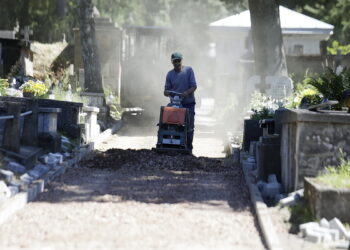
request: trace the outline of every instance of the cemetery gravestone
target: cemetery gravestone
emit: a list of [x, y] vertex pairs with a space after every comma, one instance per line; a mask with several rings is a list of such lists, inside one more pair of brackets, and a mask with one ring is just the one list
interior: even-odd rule
[[269, 96], [274, 99], [278, 100], [282, 100], [289, 96], [292, 92], [293, 88], [292, 80], [290, 78], [283, 76], [267, 76], [265, 77], [265, 81], [263, 81], [262, 77], [256, 75], [249, 78], [247, 84], [247, 89], [248, 93], [252, 93], [256, 90], [266, 94], [268, 96]]
[[30, 40], [30, 35], [33, 35], [33, 31], [31, 30], [30, 29], [28, 26], [25, 26], [24, 29], [22, 29], [20, 33], [24, 36], [24, 40], [27, 46], [29, 44]]
[[279, 111], [278, 118], [282, 125], [281, 150], [282, 180], [286, 193], [303, 187], [303, 177], [314, 177], [323, 171], [326, 166], [338, 166], [340, 160], [339, 153], [341, 148], [348, 156], [350, 152], [349, 140], [350, 142], [350, 129], [349, 131], [350, 118], [349, 114], [345, 112], [314, 112], [306, 110], [292, 110], [287, 109]]

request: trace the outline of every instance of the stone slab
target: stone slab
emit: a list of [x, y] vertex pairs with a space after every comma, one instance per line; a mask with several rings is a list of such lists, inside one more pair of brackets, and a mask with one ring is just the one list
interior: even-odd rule
[[[315, 217], [319, 219], [325, 218], [329, 220], [335, 217], [339, 218], [341, 221], [345, 222], [350, 223], [350, 214], [349, 210], [350, 206], [350, 189], [339, 189], [320, 184], [312, 178], [305, 178], [304, 181], [305, 197], [312, 212]], [[331, 227], [331, 221], [330, 224]]]
[[20, 163], [24, 165], [29, 168], [35, 167], [34, 166], [35, 164], [38, 156], [42, 150], [43, 149], [39, 148], [28, 146], [20, 146], [20, 150], [19, 153], [17, 153], [0, 148], [0, 151], [4, 152], [7, 156], [11, 157], [18, 161]]

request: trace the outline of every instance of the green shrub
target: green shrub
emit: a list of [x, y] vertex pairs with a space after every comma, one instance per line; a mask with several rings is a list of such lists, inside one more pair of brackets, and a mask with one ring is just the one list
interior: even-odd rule
[[310, 85], [316, 88], [323, 96], [329, 100], [336, 100], [340, 103], [332, 107], [337, 110], [341, 110], [342, 104], [343, 92], [348, 89], [350, 89], [350, 70], [346, 69], [345, 67], [342, 71], [338, 73], [334, 72], [331, 68], [326, 68], [324, 72], [313, 77], [308, 77], [305, 79], [305, 83]]

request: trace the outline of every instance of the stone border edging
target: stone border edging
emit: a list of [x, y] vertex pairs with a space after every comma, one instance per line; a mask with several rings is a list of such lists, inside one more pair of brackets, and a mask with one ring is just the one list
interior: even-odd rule
[[257, 186], [250, 180], [249, 174], [247, 170], [243, 168], [242, 163], [241, 166], [243, 171], [246, 183], [249, 189], [251, 202], [253, 203], [254, 207], [258, 220], [259, 225], [261, 230], [266, 244], [269, 250], [281, 250], [283, 249], [279, 241], [272, 221], [269, 214], [268, 208], [264, 202], [260, 192]]
[[94, 150], [97, 145], [107, 138], [120, 129], [123, 121], [119, 120], [110, 128], [104, 131], [91, 142], [88, 145], [85, 149], [81, 148], [77, 154], [73, 158], [68, 160], [62, 164], [49, 171], [44, 178], [35, 181], [28, 187], [27, 191], [23, 191], [18, 193], [1, 204], [0, 205], [0, 226], [8, 219], [14, 214], [21, 209], [28, 203], [36, 199], [39, 194], [44, 191], [44, 188], [47, 183], [55, 179], [64, 173], [66, 169], [76, 164], [81, 160], [89, 153]]

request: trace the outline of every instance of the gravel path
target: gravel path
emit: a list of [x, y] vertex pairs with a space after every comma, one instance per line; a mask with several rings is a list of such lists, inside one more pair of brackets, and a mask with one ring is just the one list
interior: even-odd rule
[[[69, 169], [59, 182], [53, 182], [40, 196], [38, 200], [28, 205], [0, 227], [0, 249], [151, 249], [264, 249], [250, 202], [247, 188], [244, 183], [241, 168], [228, 165], [224, 159], [201, 158], [187, 158], [198, 165], [192, 169], [181, 167], [177, 169], [175, 163], [171, 168], [161, 167], [139, 167], [143, 164], [122, 164], [116, 168], [97, 168], [93, 166], [73, 168]], [[146, 145], [153, 143], [152, 139], [126, 133], [119, 136], [113, 136], [101, 146], [101, 150], [113, 148], [150, 148]], [[222, 154], [222, 149], [214, 139], [203, 138], [211, 144], [200, 146], [205, 149], [197, 148], [197, 155], [206, 154], [208, 145], [212, 146], [211, 154], [218, 156]], [[154, 157], [157, 163], [162, 159], [144, 150], [145, 157]]]

